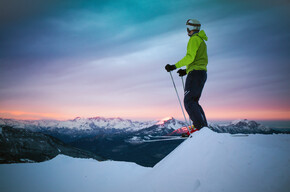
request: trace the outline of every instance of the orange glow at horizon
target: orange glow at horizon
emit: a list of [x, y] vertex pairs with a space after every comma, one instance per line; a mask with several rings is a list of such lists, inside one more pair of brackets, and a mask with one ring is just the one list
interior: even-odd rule
[[0, 118], [8, 118], [26, 120], [34, 120], [47, 119], [64, 120], [67, 118], [66, 116], [58, 114], [50, 113], [37, 113], [21, 111], [0, 111]]
[[[114, 113], [107, 111], [102, 111], [105, 112], [97, 116], [94, 112], [89, 113], [88, 111], [84, 112], [78, 111], [79, 113], [62, 114], [54, 113], [41, 113], [21, 111], [10, 111], [8, 110], [4, 111], [0, 111], [0, 118], [6, 118], [26, 120], [34, 120], [47, 119], [64, 120], [73, 119], [78, 116], [85, 117], [85, 118], [98, 116], [107, 117], [118, 117], [132, 119], [141, 120], [154, 120], [161, 119], [160, 123], [173, 117], [177, 119], [183, 119], [183, 116], [181, 112], [174, 110], [162, 109], [164, 110], [157, 109], [153, 110], [145, 109], [141, 111], [121, 111], [115, 110]], [[208, 120], [232, 120], [239, 119], [262, 120], [290, 120], [290, 111], [266, 110], [250, 110], [226, 109], [222, 110], [218, 109], [208, 109], [205, 111]], [[84, 114], [86, 115], [79, 115]]]

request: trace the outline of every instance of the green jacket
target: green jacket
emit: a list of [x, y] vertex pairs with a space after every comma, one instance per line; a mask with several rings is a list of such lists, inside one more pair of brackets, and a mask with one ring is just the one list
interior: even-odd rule
[[205, 33], [203, 29], [201, 31], [191, 36], [188, 43], [187, 48], [187, 53], [185, 57], [175, 64], [176, 68], [180, 68], [181, 67], [186, 66], [186, 69], [187, 75], [190, 71], [195, 70], [203, 70], [207, 71], [208, 58], [207, 53], [207, 47], [205, 41], [209, 40]]

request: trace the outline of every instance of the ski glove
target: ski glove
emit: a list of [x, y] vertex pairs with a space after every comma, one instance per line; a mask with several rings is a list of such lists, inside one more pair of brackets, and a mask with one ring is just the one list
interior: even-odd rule
[[187, 74], [185, 69], [180, 69], [176, 72], [179, 73], [180, 78], [181, 77], [186, 75]]
[[165, 67], [165, 68], [167, 71], [168, 72], [172, 71], [176, 69], [176, 66], [174, 65], [167, 64]]

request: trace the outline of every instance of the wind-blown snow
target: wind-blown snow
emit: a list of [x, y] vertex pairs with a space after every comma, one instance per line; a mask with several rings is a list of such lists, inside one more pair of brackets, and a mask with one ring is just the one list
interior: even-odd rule
[[33, 192], [60, 191], [64, 192], [83, 191], [89, 192], [91, 191], [112, 192], [116, 191], [157, 192], [206, 192], [210, 191], [237, 192], [288, 192], [290, 188], [290, 135], [253, 135], [237, 137], [224, 133], [216, 133], [206, 128], [193, 134], [193, 137], [186, 140], [153, 168], [145, 168], [133, 163], [109, 161], [103, 162], [99, 162], [89, 159], [76, 159], [64, 156], [59, 156], [49, 161], [41, 163], [23, 164], [0, 165], [0, 191], [16, 192], [21, 191]]

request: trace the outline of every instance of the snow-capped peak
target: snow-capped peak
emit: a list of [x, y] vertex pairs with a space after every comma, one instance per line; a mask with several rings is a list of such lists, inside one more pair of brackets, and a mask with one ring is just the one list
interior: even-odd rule
[[254, 121], [250, 121], [246, 119], [240, 119], [232, 121], [230, 124], [217, 125], [215, 124], [210, 124], [209, 127], [213, 130], [220, 133], [224, 133], [226, 132], [234, 134], [237, 133], [245, 133], [249, 134], [254, 133], [264, 133], [264, 134], [268, 133], [272, 133], [273, 130], [269, 129], [269, 128], [262, 125]]
[[246, 119], [238, 119], [231, 122], [232, 125], [244, 124], [246, 125], [253, 124], [251, 123], [258, 124], [254, 121], [250, 121]]
[[250, 121], [246, 119], [241, 119], [233, 121], [231, 123], [232, 126], [241, 127], [239, 128], [244, 128], [246, 127], [252, 129], [258, 129], [256, 128], [260, 129], [267, 130], [268, 128], [260, 124], [255, 121]]
[[156, 125], [162, 125], [166, 122], [175, 118], [171, 117], [166, 117], [162, 119], [157, 122]]
[[163, 127], [175, 129], [175, 130], [185, 126], [187, 125], [182, 121], [176, 120], [175, 118], [171, 117], [167, 117], [165, 118], [164, 118], [158, 121], [156, 124], [157, 125], [160, 127]]
[[77, 121], [81, 119], [81, 117], [77, 117], [72, 120], [73, 121]]

